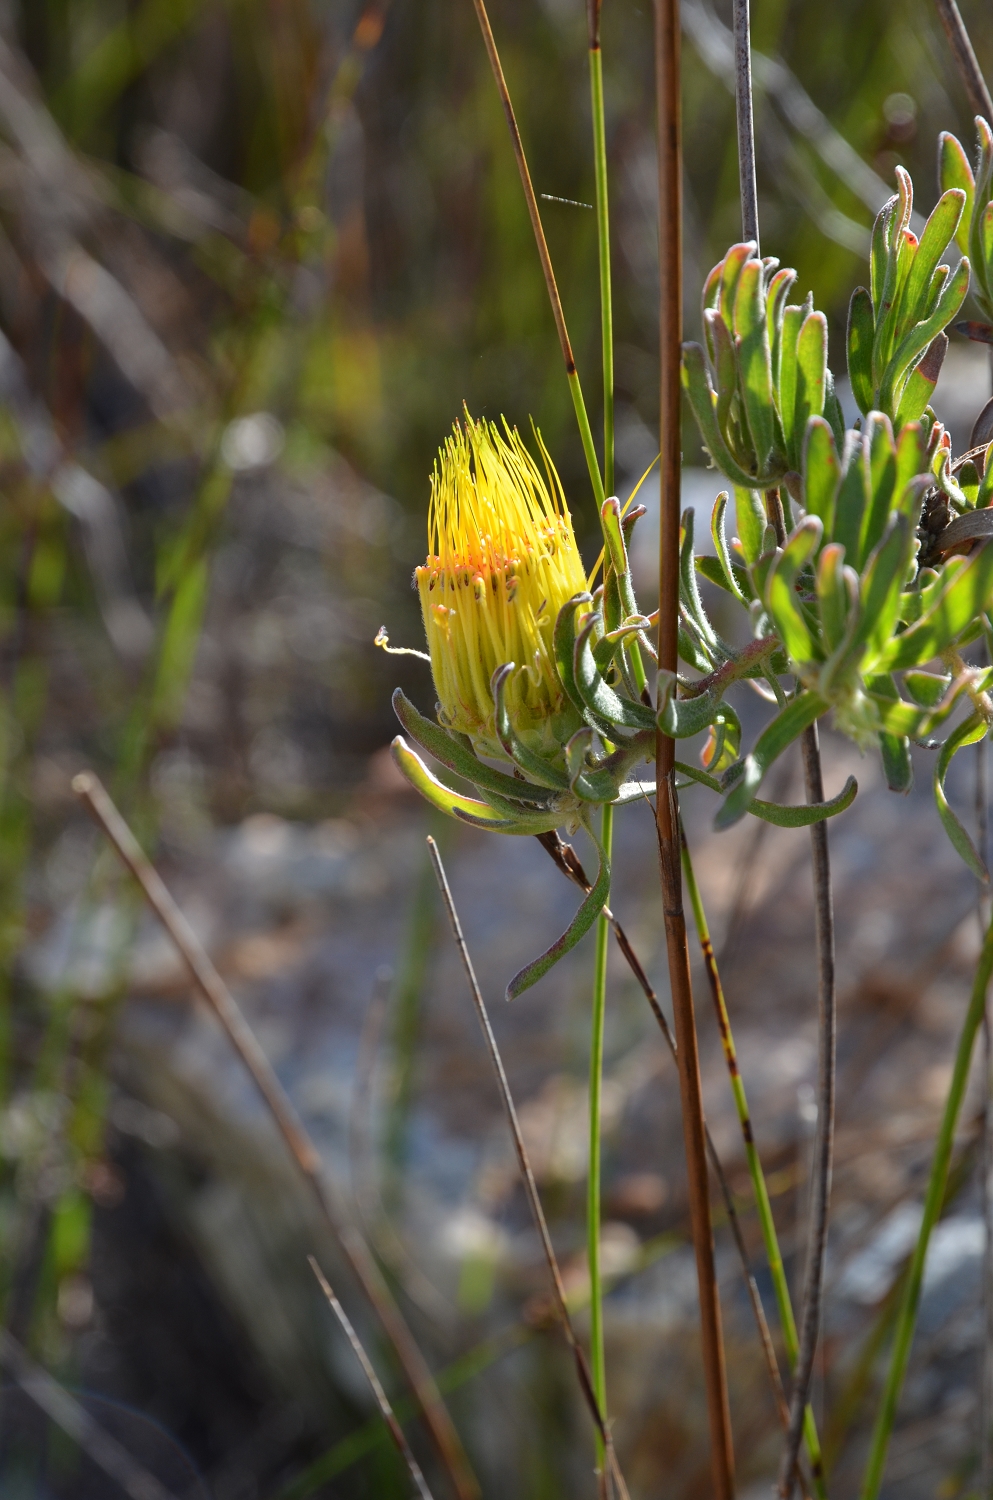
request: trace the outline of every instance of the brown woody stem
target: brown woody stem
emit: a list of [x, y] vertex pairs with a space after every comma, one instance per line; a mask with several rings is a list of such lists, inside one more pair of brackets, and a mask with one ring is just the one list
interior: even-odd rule
[[[702, 1097], [685, 918], [683, 913], [674, 740], [660, 733], [657, 739], [657, 825], [665, 934], [674, 1014], [691, 1217], [699, 1287], [703, 1356], [711, 1440], [715, 1500], [733, 1500], [734, 1462], [719, 1296], [715, 1271]], [[680, 35], [679, 0], [655, 0], [655, 40], [659, 189], [660, 305], [660, 478], [661, 482], [659, 668], [676, 673], [679, 606], [679, 539], [681, 452], [682, 232]]]

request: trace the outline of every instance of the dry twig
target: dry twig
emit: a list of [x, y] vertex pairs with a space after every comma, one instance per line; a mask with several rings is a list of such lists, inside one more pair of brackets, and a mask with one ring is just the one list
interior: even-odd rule
[[421, 1500], [434, 1500], [421, 1470], [412, 1452], [374, 1367], [349, 1319], [314, 1256], [310, 1255], [308, 1260], [314, 1275], [346, 1336], [367, 1378], [392, 1439], [408, 1469]]
[[552, 1280], [556, 1305], [565, 1336], [574, 1356], [580, 1386], [597, 1430], [604, 1444], [609, 1470], [622, 1500], [628, 1500], [628, 1491], [618, 1464], [609, 1426], [598, 1402], [585, 1352], [577, 1339], [568, 1306], [566, 1293], [501, 1056], [467, 947], [440, 854], [434, 839], [429, 836], [427, 842], [454, 937], [467, 977], [470, 990], [490, 1056], [510, 1128], [525, 1190]]

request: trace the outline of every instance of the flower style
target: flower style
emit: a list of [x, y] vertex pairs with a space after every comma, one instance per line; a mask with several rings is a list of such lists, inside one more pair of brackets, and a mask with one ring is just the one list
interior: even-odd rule
[[446, 728], [469, 737], [478, 753], [506, 759], [496, 727], [492, 677], [499, 668], [512, 665], [504, 689], [507, 710], [518, 739], [540, 756], [561, 760], [563, 746], [583, 722], [563, 690], [555, 665], [553, 633], [558, 612], [570, 598], [586, 590], [586, 578], [560, 480], [537, 432], [545, 473], [541, 471], [516, 430], [466, 415], [464, 425], [456, 424], [438, 457], [432, 477], [428, 525], [429, 557], [415, 572], [439, 705], [439, 719]]

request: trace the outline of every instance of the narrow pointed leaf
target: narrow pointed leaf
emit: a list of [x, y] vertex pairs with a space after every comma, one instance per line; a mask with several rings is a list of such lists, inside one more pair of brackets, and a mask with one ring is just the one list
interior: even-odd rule
[[832, 537], [834, 528], [836, 500], [841, 479], [841, 467], [832, 429], [824, 419], [815, 417], [808, 424], [805, 438], [803, 460], [804, 498], [808, 514], [817, 516], [823, 522], [825, 535]]
[[853, 396], [862, 414], [868, 414], [874, 403], [874, 384], [872, 372], [872, 349], [875, 329], [872, 298], [866, 288], [858, 287], [852, 295], [849, 311], [847, 339], [848, 367]]
[[913, 784], [913, 765], [910, 753], [910, 741], [906, 736], [900, 737], [883, 731], [879, 736], [879, 746], [888, 788], [892, 791], [905, 795], [909, 793]]
[[732, 483], [749, 488], [754, 482], [754, 476], [736, 462], [731, 455], [717, 422], [715, 410], [715, 397], [706, 368], [703, 349], [698, 345], [689, 343], [683, 345], [682, 381], [701, 432], [702, 439], [714, 463]]
[[745, 760], [743, 774], [716, 815], [715, 826], [718, 830], [730, 827], [744, 815], [766, 773], [775, 761], [803, 731], [828, 709], [828, 702], [815, 693], [805, 690], [790, 702], [765, 729], [759, 737], [752, 752]]
[[969, 253], [969, 232], [972, 218], [975, 187], [975, 181], [967, 155], [957, 138], [948, 132], [942, 132], [939, 136], [939, 178], [942, 191], [957, 188], [963, 191], [965, 198], [964, 208], [955, 232], [955, 239], [960, 251], [964, 255]]
[[485, 803], [460, 795], [446, 786], [431, 773], [416, 753], [410, 750], [400, 735], [391, 744], [392, 756], [402, 774], [419, 793], [438, 810], [450, 817], [471, 820], [475, 826], [516, 834], [531, 834], [551, 831], [563, 820], [561, 814], [541, 813], [527, 810], [523, 806], [512, 816], [501, 814]]
[[599, 864], [597, 878], [566, 931], [549, 949], [518, 972], [507, 986], [506, 997], [508, 1001], [516, 998], [540, 979], [567, 953], [573, 948], [590, 929], [606, 903], [610, 890], [610, 866], [605, 850], [596, 835], [589, 829], [597, 849]]
[[857, 567], [863, 522], [871, 492], [868, 446], [862, 434], [849, 431], [846, 435], [846, 445], [842, 460], [843, 474], [836, 501], [832, 539], [844, 546], [847, 558]]
[[743, 265], [739, 274], [734, 303], [734, 326], [741, 391], [749, 430], [756, 457], [756, 471], [760, 473], [766, 470], [774, 444], [773, 397], [771, 357], [763, 296], [763, 270], [760, 260], [752, 259]]
[[476, 785], [508, 798], [528, 801], [540, 806], [548, 803], [554, 794], [547, 787], [531, 785], [484, 763], [442, 727], [423, 716], [398, 688], [393, 695], [393, 708], [407, 733], [443, 766]]
[[712, 513], [711, 524], [711, 533], [715, 548], [716, 560], [723, 571], [725, 579], [724, 587], [742, 602], [746, 602], [745, 596], [737, 579], [728, 544], [726, 532], [726, 515], [729, 502], [729, 493], [723, 490], [716, 498]]
[[959, 749], [983, 739], [987, 732], [987, 725], [977, 714], [963, 722], [942, 746], [934, 771], [934, 792], [938, 813], [950, 841], [973, 874], [984, 883], [989, 883], [989, 874], [964, 825], [949, 805], [945, 791], [945, 782], [952, 759]]
[[808, 419], [813, 416], [820, 417], [824, 411], [827, 370], [827, 320], [822, 312], [813, 312], [803, 322], [797, 345], [797, 386], [793, 422], [787, 426], [788, 436], [788, 455], [792, 466], [799, 470]]
[[901, 295], [900, 316], [902, 322], [912, 324], [921, 320], [926, 314], [927, 299], [932, 277], [947, 246], [956, 235], [966, 201], [966, 190], [955, 187], [943, 192], [927, 221]]
[[576, 639], [574, 650], [574, 680], [591, 723], [609, 738], [616, 738], [616, 727], [641, 729], [654, 727], [655, 714], [647, 705], [622, 697], [604, 681], [597, 670], [591, 647], [591, 637], [597, 623], [595, 616], [585, 624]]
[[506, 692], [507, 686], [515, 671], [515, 665], [509, 662], [495, 671], [491, 680], [491, 691], [494, 701], [494, 724], [501, 747], [513, 762], [518, 765], [530, 781], [554, 790], [566, 790], [569, 786], [569, 778], [565, 773], [550, 764], [516, 736], [506, 702]]
[[817, 590], [820, 613], [821, 628], [828, 651], [833, 652], [841, 643], [845, 635], [849, 606], [849, 598], [843, 574], [844, 549], [834, 542], [823, 547], [818, 559], [817, 570]]

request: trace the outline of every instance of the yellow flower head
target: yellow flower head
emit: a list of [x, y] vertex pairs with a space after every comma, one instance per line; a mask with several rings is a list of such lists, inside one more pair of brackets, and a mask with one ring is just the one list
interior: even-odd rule
[[448, 728], [469, 736], [478, 752], [503, 758], [495, 732], [491, 679], [495, 669], [512, 662], [516, 668], [506, 687], [506, 703], [517, 736], [538, 753], [553, 757], [581, 722], [566, 696], [555, 670], [552, 639], [557, 613], [570, 597], [586, 589], [586, 579], [561, 483], [537, 432], [545, 473], [540, 470], [515, 429], [469, 418], [468, 411], [439, 452], [432, 477], [428, 528], [429, 556], [416, 575], [441, 719]]

